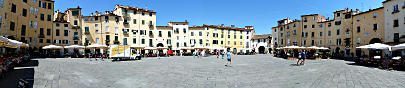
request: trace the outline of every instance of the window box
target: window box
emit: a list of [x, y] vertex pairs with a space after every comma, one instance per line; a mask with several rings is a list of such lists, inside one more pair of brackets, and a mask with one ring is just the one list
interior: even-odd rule
[[85, 32], [86, 33], [83, 33], [87, 35], [91, 33], [89, 32]]
[[392, 14], [394, 14], [400, 12], [398, 9], [397, 11], [393, 11]]
[[45, 38], [45, 35], [41, 34], [37, 37], [40, 38]]
[[73, 37], [73, 40], [79, 40], [79, 37]]
[[113, 44], [117, 44], [121, 43], [117, 40], [112, 41], [115, 43]]
[[80, 26], [73, 26], [72, 29], [80, 29]]

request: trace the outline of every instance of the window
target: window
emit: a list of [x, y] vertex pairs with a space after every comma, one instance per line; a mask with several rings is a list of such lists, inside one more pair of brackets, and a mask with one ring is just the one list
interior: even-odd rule
[[40, 28], [40, 35], [44, 35], [44, 29], [42, 28]]
[[64, 36], [68, 36], [68, 30], [64, 30]]
[[115, 35], [114, 41], [118, 41], [118, 38], [120, 37], [116, 36]]
[[[47, 38], [46, 43], [51, 43], [51, 41], [52, 40], [48, 39]], [[76, 43], [74, 44], [77, 44], [77, 41], [75, 41]]]
[[361, 40], [360, 38], [357, 38], [357, 44], [360, 44]]
[[378, 13], [373, 13], [373, 17], [376, 18], [378, 15]]
[[395, 5], [393, 9], [393, 12], [399, 12], [399, 10], [398, 5]]
[[78, 25], [78, 21], [76, 20], [74, 20], [74, 25], [77, 26]]
[[15, 23], [11, 21], [10, 24], [10, 30], [14, 31], [15, 29]]
[[47, 21], [51, 21], [51, 15], [47, 15]]
[[340, 17], [340, 13], [335, 14], [338, 16], [336, 17]]
[[312, 25], [312, 28], [315, 28], [315, 25]]
[[22, 25], [21, 31], [21, 35], [23, 35], [23, 37], [26, 33], [26, 25]]
[[12, 4], [11, 12], [16, 13], [16, 5], [14, 4]]
[[322, 28], [323, 26], [323, 24], [320, 24], [319, 27]]
[[357, 17], [357, 21], [360, 21], [361, 18], [359, 17]]
[[293, 35], [296, 35], [296, 30], [293, 30]]
[[191, 36], [194, 36], [194, 32], [191, 32]]
[[161, 38], [162, 34], [162, 31], [159, 31], [159, 35]]
[[359, 33], [361, 30], [360, 26], [357, 27], [357, 32]]
[[[106, 39], [105, 40], [109, 41], [110, 39], [110, 35], [106, 35]], [[75, 35], [76, 37], [76, 33], [75, 31]]]
[[336, 33], [336, 35], [340, 35], [340, 29], [338, 29]]
[[[39, 11], [38, 13], [38, 8], [35, 8], [35, 14], [38, 15]], [[35, 18], [37, 18], [36, 16]]]
[[34, 22], [34, 28], [37, 28], [38, 22]]
[[39, 43], [43, 43], [43, 39], [39, 39]]
[[68, 27], [68, 24], [64, 24], [64, 27]]
[[323, 32], [320, 32], [319, 35], [322, 36], [323, 36]]
[[348, 27], [346, 30], [346, 34], [350, 34], [350, 29]]
[[202, 36], [202, 32], [200, 30], [199, 35], [200, 36]]
[[[118, 27], [115, 27], [115, 33], [118, 33]], [[141, 29], [141, 34], [142, 36], [143, 32]]]
[[79, 11], [77, 10], [73, 11], [72, 10], [72, 15], [75, 16], [79, 15]]
[[33, 14], [34, 12], [34, 8], [32, 7], [30, 7], [30, 13]]
[[171, 39], [167, 39], [167, 44], [171, 44]]
[[100, 31], [96, 29], [95, 32], [96, 33], [98, 34], [99, 32]]
[[58, 29], [54, 30], [57, 32], [55, 33], [57, 37], [58, 36], [60, 35], [60, 30]]
[[307, 25], [304, 25], [304, 28], [307, 28]]
[[186, 33], [186, 28], [183, 28], [183, 32]]
[[138, 20], [134, 19], [133, 20], [133, 24], [134, 24], [138, 23], [136, 21]]
[[43, 21], [44, 21], [44, 17], [45, 19], [44, 14], [40, 14], [40, 20]]
[[378, 25], [377, 24], [373, 24], [373, 30], [377, 30], [378, 29]]
[[117, 17], [115, 17], [115, 21], [118, 22], [119, 22], [119, 18]]
[[141, 44], [145, 44], [145, 39], [142, 39], [141, 42]]
[[51, 35], [51, 29], [47, 29], [47, 35]]
[[311, 45], [315, 45], [313, 44], [315, 43], [313, 39], [311, 42]]
[[99, 43], [99, 38], [96, 38], [95, 42], [98, 43]]
[[123, 41], [123, 45], [128, 45], [127, 40], [127, 38], [124, 38]]
[[168, 31], [168, 36], [171, 37], [171, 31]]
[[85, 33], [91, 33], [89, 31], [89, 27], [85, 27]]
[[199, 39], [199, 44], [203, 44], [203, 40], [201, 39]]
[[340, 25], [341, 23], [341, 21], [337, 21], [336, 20], [335, 25]]
[[105, 32], [109, 32], [109, 26], [106, 26], [105, 28]]
[[145, 20], [142, 20], [142, 25], [146, 24], [145, 23]]
[[399, 42], [400, 37], [399, 39], [399, 33], [394, 33], [394, 42]]
[[27, 9], [23, 9], [23, 11], [22, 16], [26, 17], [27, 15]]
[[[0, 29], [2, 25], [2, 16], [0, 16]], [[32, 21], [31, 22], [32, 24]], [[32, 25], [31, 26], [32, 28]]]
[[4, 0], [0, 0], [0, 8], [3, 8], [4, 2]]
[[48, 9], [52, 9], [52, 3], [48, 3]]
[[398, 20], [394, 20], [394, 26], [392, 27], [398, 27], [399, 25], [399, 24]]
[[311, 37], [314, 37], [315, 33], [313, 31], [311, 34]]

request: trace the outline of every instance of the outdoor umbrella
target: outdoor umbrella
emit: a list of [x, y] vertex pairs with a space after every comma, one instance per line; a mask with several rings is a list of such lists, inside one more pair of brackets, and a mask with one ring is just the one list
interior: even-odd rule
[[44, 46], [43, 49], [62, 49], [64, 47], [60, 46], [52, 45], [47, 45], [49, 46]]
[[143, 49], [147, 50], [156, 50], [158, 48], [150, 47], [147, 47]]
[[307, 47], [307, 49], [319, 49], [321, 47], [314, 46], [310, 46], [312, 47]]
[[144, 49], [146, 47], [136, 45], [132, 45], [129, 47], [136, 49]]
[[74, 45], [69, 45], [71, 46], [67, 46], [64, 48], [71, 49], [84, 49], [85, 47], [86, 46]]
[[393, 46], [392, 45], [392, 50], [405, 49], [405, 43], [401, 44]]
[[379, 43], [376, 43], [368, 45], [369, 49], [377, 49], [386, 50], [384, 49], [389, 50], [391, 49], [391, 46], [384, 44]]
[[92, 44], [94, 45], [90, 45], [85, 48], [95, 49], [106, 48], [108, 48], [108, 46], [104, 45], [96, 44]]

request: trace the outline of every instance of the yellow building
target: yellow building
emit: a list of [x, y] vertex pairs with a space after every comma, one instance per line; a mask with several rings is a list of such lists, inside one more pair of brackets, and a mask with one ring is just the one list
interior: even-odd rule
[[29, 44], [31, 49], [36, 49], [32, 51], [39, 52], [40, 47], [51, 44], [52, 36], [52, 27], [54, 6], [54, 1], [50, 0], [1, 0], [0, 7], [0, 35], [8, 37], [8, 38], [17, 40]]
[[[302, 15], [300, 20], [295, 20], [285, 19], [278, 21], [278, 27], [272, 27], [273, 38], [272, 41], [275, 47], [282, 47], [294, 45], [307, 47], [314, 46], [323, 47], [327, 47], [331, 49], [335, 56], [340, 56], [351, 57], [360, 53], [360, 50], [356, 51], [355, 47], [372, 43], [382, 42], [384, 35], [384, 14], [383, 7], [364, 12], [360, 12], [358, 9], [354, 10], [345, 9], [334, 12], [334, 19], [332, 20], [323, 16], [318, 14]], [[297, 29], [293, 26], [299, 26]], [[300, 33], [294, 33], [295, 30]], [[290, 42], [293, 41], [293, 43]]]

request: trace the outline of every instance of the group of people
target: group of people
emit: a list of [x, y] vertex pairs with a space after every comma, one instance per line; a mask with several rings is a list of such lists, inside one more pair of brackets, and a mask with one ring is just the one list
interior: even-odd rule
[[0, 56], [0, 78], [2, 78], [6, 77], [6, 74], [5, 73], [13, 71], [15, 66], [18, 65], [23, 64], [23, 63], [28, 61], [29, 59], [29, 55], [4, 55], [6, 56], [2, 55], [4, 56]]
[[229, 51], [225, 53], [226, 52], [221, 52], [218, 50], [217, 49], [216, 54], [218, 56], [216, 56], [219, 60], [221, 54], [221, 58], [224, 59], [226, 53], [227, 58], [227, 62], [225, 66], [230, 67], [231, 67], [231, 53]]
[[201, 58], [201, 56], [205, 56], [205, 52], [201, 50], [196, 50], [198, 51], [193, 52], [193, 57], [198, 56], [196, 57]]
[[[298, 58], [297, 65], [299, 66], [300, 65], [304, 65], [305, 64], [305, 60], [308, 53], [308, 51], [306, 50], [303, 50], [299, 51], [298, 55], [299, 53]], [[300, 61], [301, 61], [301, 62], [300, 63]]]
[[98, 58], [103, 61], [105, 60], [103, 59], [107, 59], [107, 55], [105, 53], [103, 54], [90, 54], [90, 52], [87, 56], [87, 57], [91, 62], [91, 58], [94, 58], [97, 62]]

